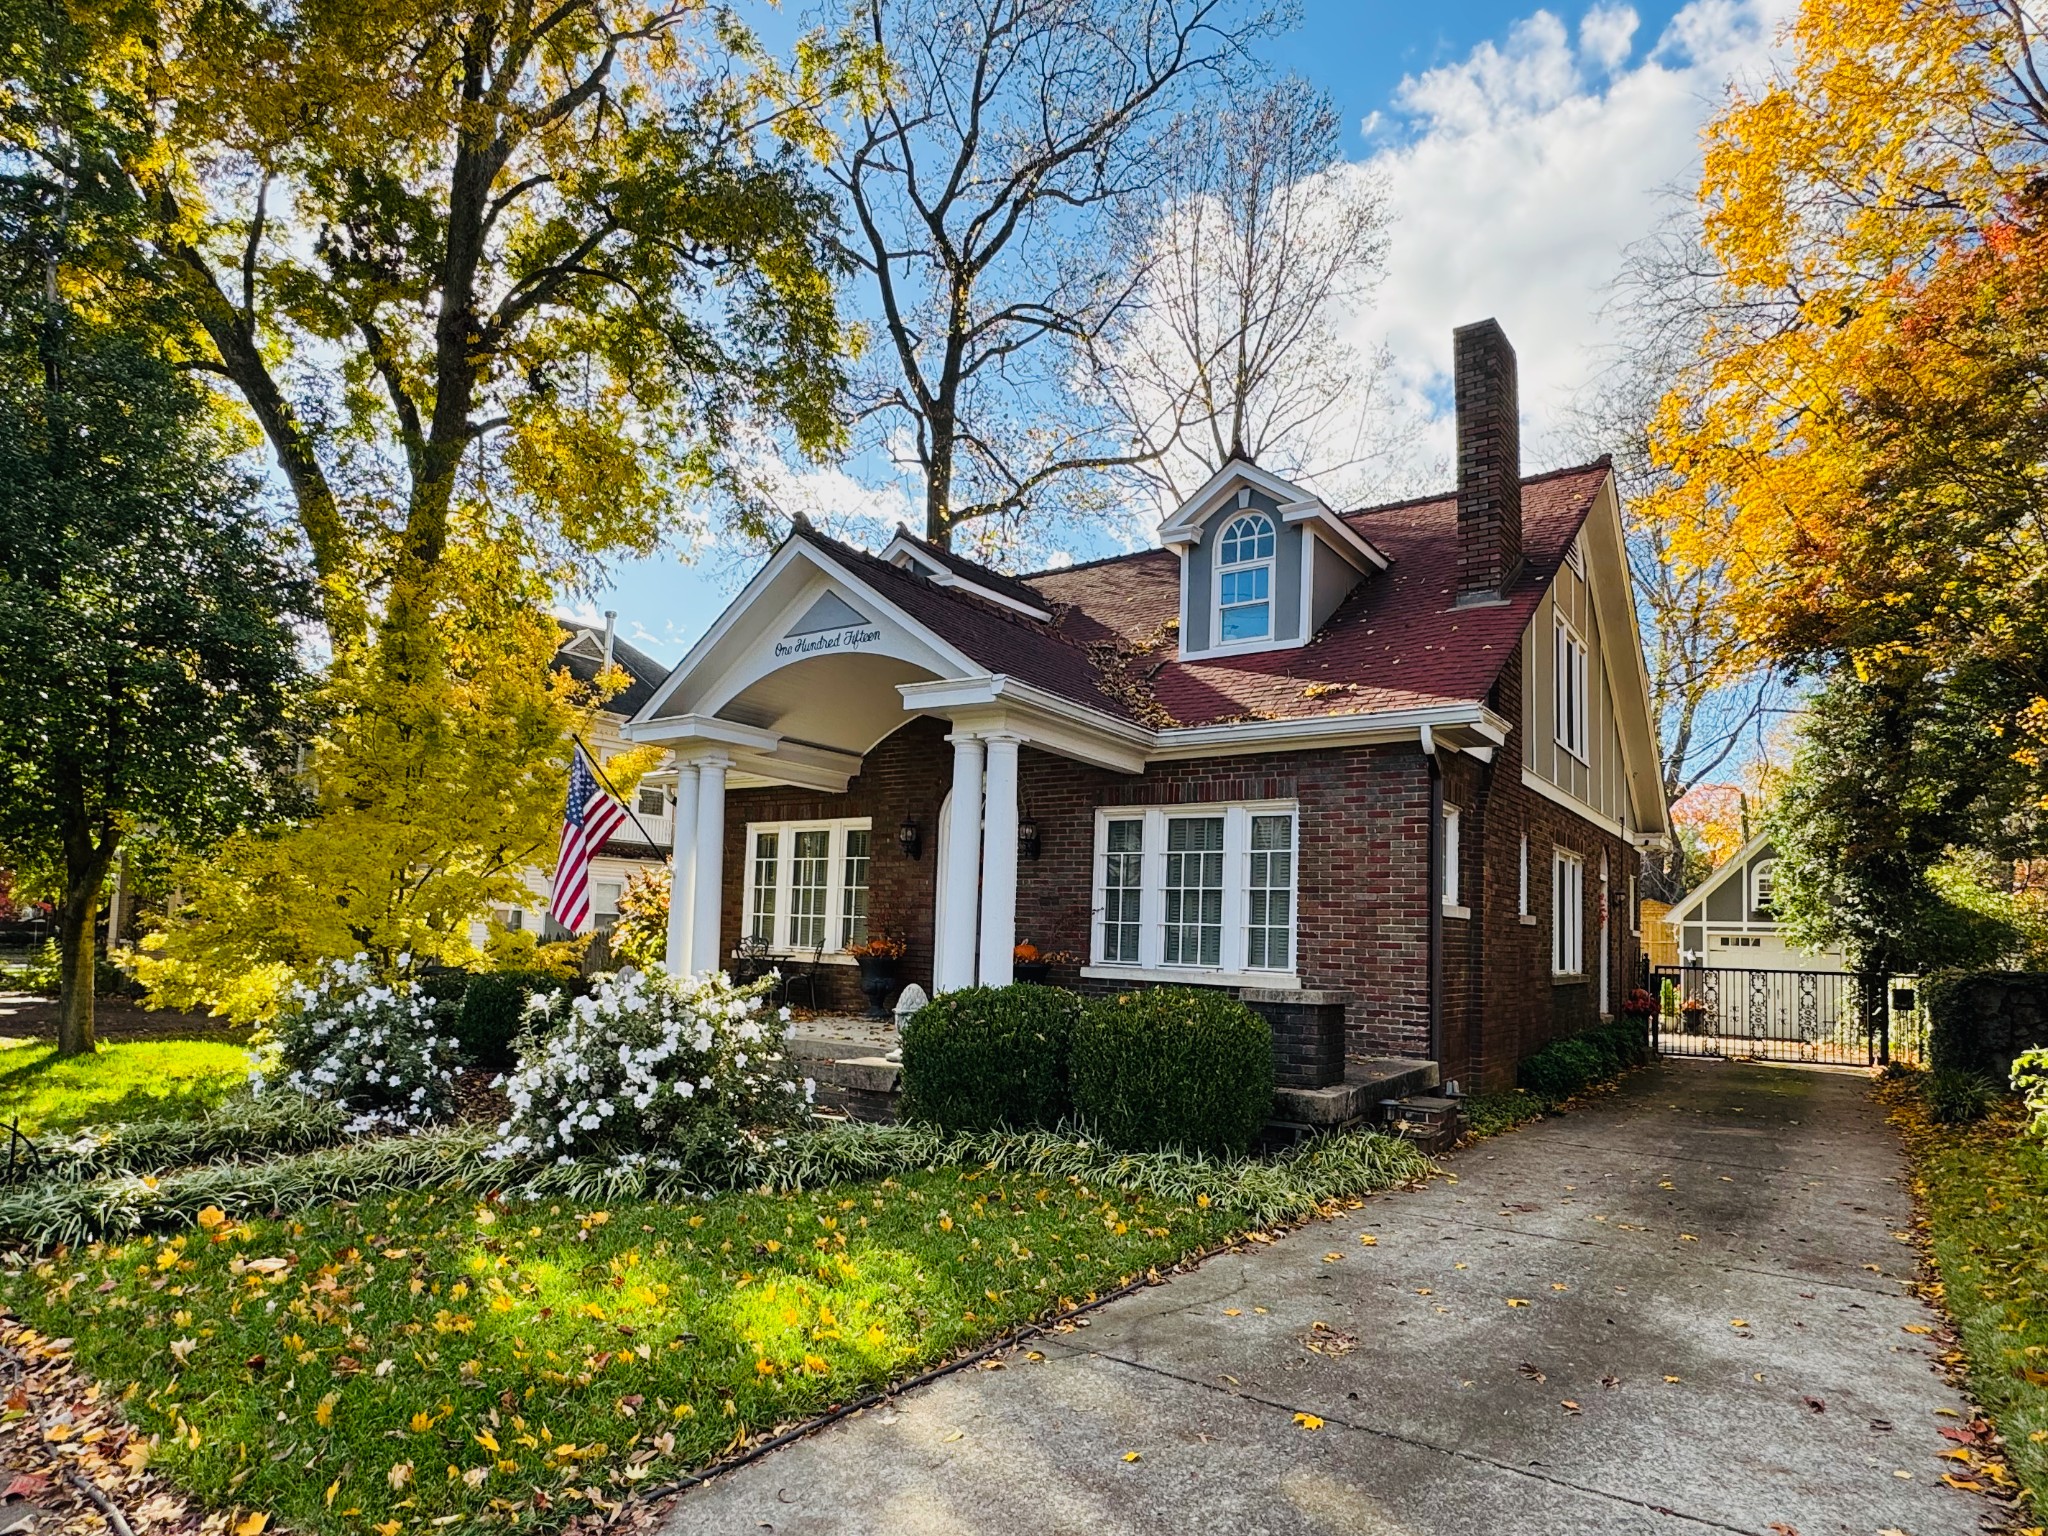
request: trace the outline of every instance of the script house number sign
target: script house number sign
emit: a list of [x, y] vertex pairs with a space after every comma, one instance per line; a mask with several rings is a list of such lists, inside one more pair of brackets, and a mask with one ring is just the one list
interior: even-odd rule
[[854, 625], [834, 632], [787, 637], [777, 642], [773, 651], [777, 659], [792, 659], [827, 653], [856, 651], [879, 642], [883, 635], [878, 628], [865, 625]]

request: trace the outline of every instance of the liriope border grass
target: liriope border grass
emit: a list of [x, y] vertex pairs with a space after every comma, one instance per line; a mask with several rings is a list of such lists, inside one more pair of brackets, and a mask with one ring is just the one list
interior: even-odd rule
[[1271, 1159], [1222, 1159], [1172, 1152], [1124, 1153], [1077, 1134], [1054, 1131], [948, 1134], [927, 1127], [848, 1124], [803, 1131], [747, 1150], [709, 1173], [647, 1159], [561, 1164], [493, 1160], [487, 1151], [492, 1135], [483, 1127], [460, 1127], [157, 1174], [130, 1173], [85, 1180], [37, 1180], [0, 1192], [0, 1238], [36, 1249], [180, 1228], [211, 1207], [233, 1217], [291, 1214], [339, 1200], [360, 1200], [386, 1191], [442, 1188], [466, 1194], [593, 1202], [635, 1198], [678, 1201], [737, 1190], [796, 1191], [922, 1169], [963, 1166], [1064, 1178], [1226, 1209], [1254, 1225], [1289, 1219], [1354, 1189], [1381, 1188], [1425, 1175], [1429, 1161], [1409, 1143], [1370, 1132], [1314, 1139]]

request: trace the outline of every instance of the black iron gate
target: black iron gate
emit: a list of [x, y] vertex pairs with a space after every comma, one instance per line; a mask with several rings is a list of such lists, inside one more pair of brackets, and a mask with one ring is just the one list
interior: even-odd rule
[[1652, 968], [1648, 988], [1656, 1007], [1651, 1020], [1656, 1047], [1666, 1055], [1744, 1058], [1873, 1067], [1891, 1060], [1925, 1061], [1924, 1019], [1911, 978], [1864, 977], [1835, 972], [1681, 966]]

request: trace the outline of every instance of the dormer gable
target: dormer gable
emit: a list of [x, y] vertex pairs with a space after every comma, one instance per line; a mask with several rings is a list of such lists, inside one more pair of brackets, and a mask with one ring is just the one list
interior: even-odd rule
[[936, 586], [955, 589], [1042, 622], [1051, 619], [1051, 611], [1029, 586], [916, 536], [899, 523], [894, 536], [878, 555], [879, 559], [931, 581]]
[[1180, 657], [1184, 660], [1300, 647], [1312, 639], [1361, 579], [1387, 568], [1387, 558], [1316, 495], [1244, 459], [1231, 461], [1160, 525], [1159, 542], [1179, 555], [1181, 563]]

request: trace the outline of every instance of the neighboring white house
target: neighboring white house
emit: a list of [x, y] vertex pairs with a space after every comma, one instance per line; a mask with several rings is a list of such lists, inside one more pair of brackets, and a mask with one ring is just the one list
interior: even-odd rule
[[1843, 956], [1832, 952], [1813, 952], [1797, 948], [1781, 935], [1771, 907], [1777, 856], [1766, 834], [1751, 840], [1701, 884], [1670, 909], [1662, 919], [1675, 935], [1682, 965], [1741, 970], [1845, 971]]

